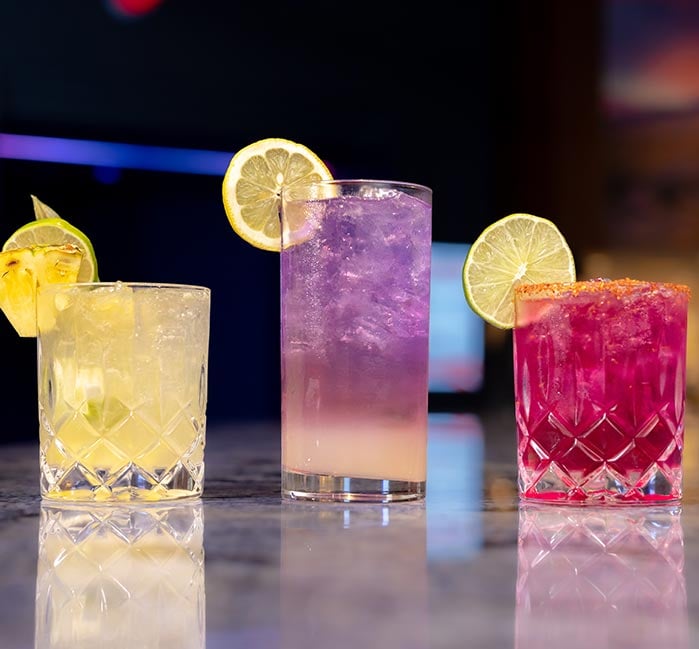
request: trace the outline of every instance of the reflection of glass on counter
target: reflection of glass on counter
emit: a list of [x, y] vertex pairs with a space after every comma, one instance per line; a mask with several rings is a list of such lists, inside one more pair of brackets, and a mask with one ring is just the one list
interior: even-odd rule
[[516, 617], [515, 627], [516, 649], [539, 649], [544, 646], [563, 646], [569, 649], [596, 647], [633, 647], [637, 649], [659, 648], [688, 649], [687, 601], [684, 574], [684, 550], [680, 511], [676, 508], [571, 508], [540, 505], [524, 505], [520, 507]]
[[428, 526], [427, 539], [428, 555], [430, 560], [467, 558], [480, 551], [482, 543], [482, 530], [481, 513], [483, 494], [484, 439], [481, 423], [476, 415], [461, 413], [430, 413], [428, 423], [428, 484], [426, 499]]
[[287, 503], [282, 508], [281, 585], [281, 646], [285, 649], [307, 649], [311, 647], [331, 647], [335, 649], [355, 649], [359, 647], [380, 647], [384, 649], [425, 649], [428, 645], [428, 589], [426, 559], [426, 524], [424, 503], [380, 505], [344, 505]]
[[196, 502], [164, 506], [99, 506], [41, 505], [36, 596], [35, 649], [117, 649], [132, 648], [205, 649], [205, 601], [202, 503]]

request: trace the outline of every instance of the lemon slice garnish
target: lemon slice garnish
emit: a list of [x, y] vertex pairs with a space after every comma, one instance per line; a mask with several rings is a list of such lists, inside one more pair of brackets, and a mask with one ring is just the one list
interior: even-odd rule
[[253, 143], [239, 150], [232, 158], [225, 174], [222, 188], [224, 208], [232, 228], [242, 239], [256, 247], [271, 251], [281, 251], [280, 205], [282, 188], [293, 184], [332, 179], [331, 172], [319, 157], [305, 146], [282, 138], [268, 138]]

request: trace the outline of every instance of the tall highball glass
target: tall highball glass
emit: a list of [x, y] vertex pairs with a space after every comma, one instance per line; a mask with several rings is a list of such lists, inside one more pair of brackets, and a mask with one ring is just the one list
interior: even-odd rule
[[286, 498], [336, 501], [364, 501], [383, 502], [424, 498], [426, 477], [427, 391], [432, 192], [426, 186], [391, 181], [337, 180], [287, 187], [282, 195], [281, 314], [282, 415], [282, 493]]

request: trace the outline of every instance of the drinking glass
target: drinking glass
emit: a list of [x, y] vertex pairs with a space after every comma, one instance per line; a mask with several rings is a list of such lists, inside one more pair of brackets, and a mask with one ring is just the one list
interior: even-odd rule
[[425, 186], [391, 181], [338, 180], [287, 187], [282, 194], [281, 310], [282, 432], [282, 492], [285, 497], [318, 500], [387, 502], [425, 497], [426, 465], [429, 289], [431, 240], [431, 190]]
[[682, 455], [684, 436], [687, 324], [689, 289], [683, 285], [627, 280], [593, 280], [564, 284], [520, 285], [515, 292], [514, 364], [515, 410], [518, 434], [519, 495], [525, 500], [609, 504], [656, 503], [678, 501], [682, 494]]
[[135, 504], [112, 504], [41, 503], [36, 590], [35, 649], [121, 649], [127, 647], [182, 649], [205, 649], [204, 521], [201, 500], [175, 503]]
[[146, 501], [200, 496], [203, 486], [210, 303], [209, 288], [183, 285], [114, 282], [110, 283], [56, 284], [43, 287], [37, 297], [41, 494], [48, 499]]

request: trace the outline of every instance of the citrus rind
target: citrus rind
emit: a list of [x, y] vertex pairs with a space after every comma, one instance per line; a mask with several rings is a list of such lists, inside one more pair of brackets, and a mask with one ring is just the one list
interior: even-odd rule
[[500, 329], [512, 329], [515, 323], [514, 288], [521, 283], [566, 282], [575, 281], [576, 275], [573, 255], [564, 237], [552, 221], [529, 214], [519, 213], [506, 216], [485, 228], [470, 247], [463, 265], [462, 274], [464, 295], [471, 309], [488, 323]]
[[82, 252], [75, 246], [68, 244], [60, 246], [45, 245], [19, 248], [0, 252], [0, 307], [19, 335], [23, 337], [35, 337], [37, 330], [37, 320], [42, 318], [42, 312], [37, 312], [36, 295], [38, 287], [45, 284], [75, 282], [79, 272], [82, 256]]
[[81, 231], [67, 221], [59, 217], [51, 217], [32, 221], [18, 228], [6, 241], [3, 246], [2, 252], [22, 248], [32, 248], [38, 246], [58, 246], [69, 244], [78, 248], [83, 253], [77, 281], [82, 282], [98, 281], [97, 263], [93, 247], [88, 237]]
[[332, 175], [325, 163], [314, 153], [304, 145], [282, 138], [267, 138], [253, 143], [239, 150], [232, 158], [224, 176], [222, 190], [224, 207], [231, 227], [242, 239], [258, 248], [277, 252], [281, 250], [281, 237], [280, 208], [282, 188], [290, 185], [332, 179]]

